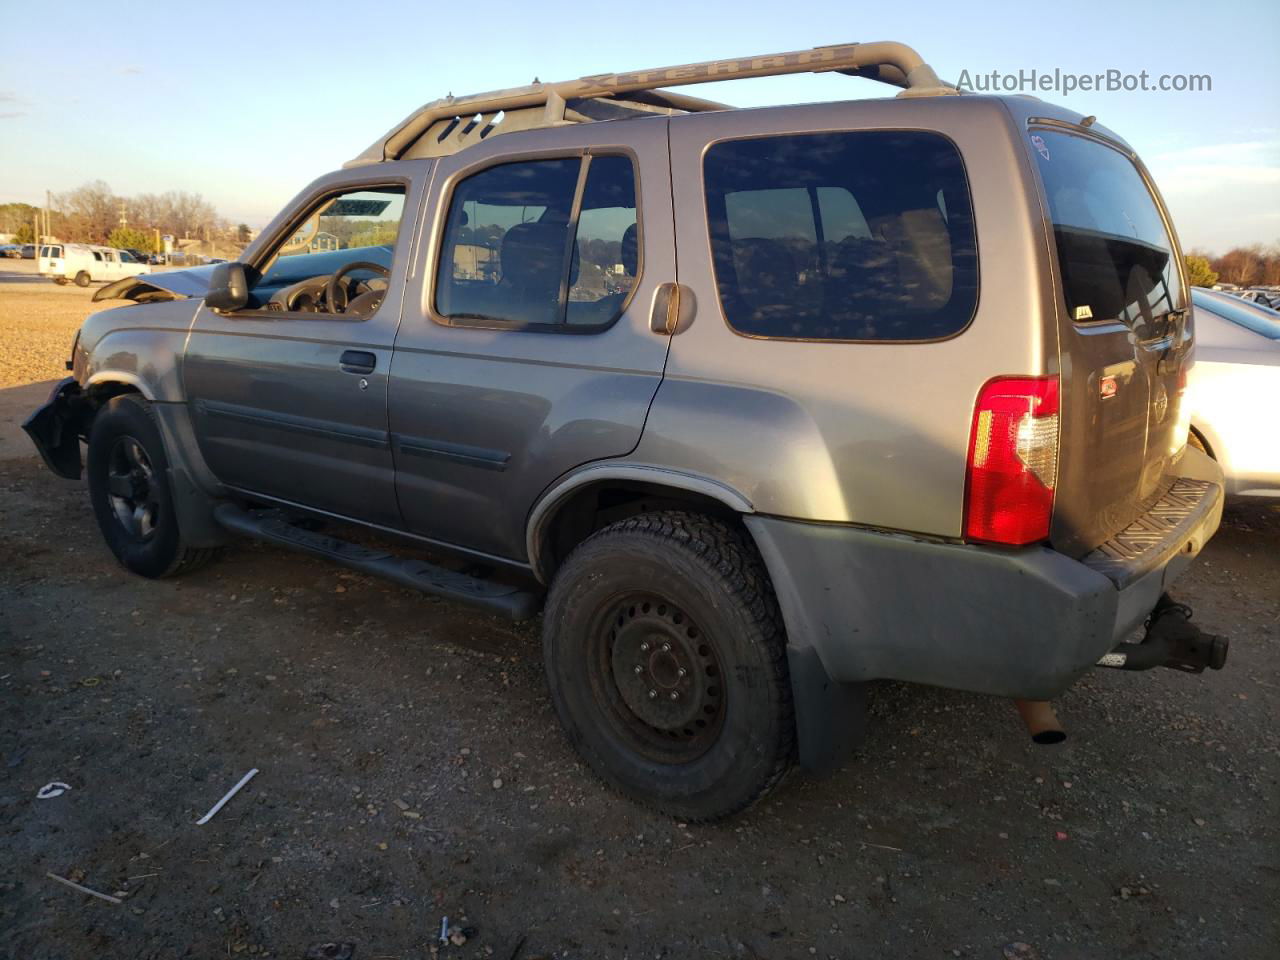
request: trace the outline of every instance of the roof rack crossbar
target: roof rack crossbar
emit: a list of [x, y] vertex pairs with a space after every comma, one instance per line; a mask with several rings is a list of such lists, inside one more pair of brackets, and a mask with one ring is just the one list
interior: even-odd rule
[[[535, 83], [528, 86], [432, 101], [413, 113], [347, 166], [400, 159], [437, 120], [540, 107], [545, 107], [544, 126], [568, 122], [564, 108], [568, 101], [601, 98], [626, 99], [625, 94], [657, 91], [663, 87], [792, 74], [834, 72], [878, 80], [902, 88], [906, 96], [954, 94], [957, 89], [940, 81], [935, 71], [909, 46], [894, 41], [844, 44], [746, 58], [711, 61], [615, 74], [594, 75], [553, 83]], [[719, 104], [664, 91], [659, 95], [672, 109], [690, 111], [724, 108]]]

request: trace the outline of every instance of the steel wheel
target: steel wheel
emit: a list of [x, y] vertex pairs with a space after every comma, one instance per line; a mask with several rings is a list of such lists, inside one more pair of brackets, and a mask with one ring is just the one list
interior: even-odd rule
[[126, 435], [117, 438], [109, 453], [107, 469], [107, 487], [109, 503], [116, 519], [129, 537], [140, 542], [148, 541], [155, 533], [159, 522], [160, 510], [154, 491], [155, 476], [151, 462], [144, 448], [135, 438]]
[[624, 596], [598, 617], [593, 634], [593, 694], [615, 733], [641, 754], [659, 762], [682, 764], [695, 760], [716, 742], [725, 716], [725, 696], [721, 664], [714, 642], [680, 608], [661, 597], [643, 592]]

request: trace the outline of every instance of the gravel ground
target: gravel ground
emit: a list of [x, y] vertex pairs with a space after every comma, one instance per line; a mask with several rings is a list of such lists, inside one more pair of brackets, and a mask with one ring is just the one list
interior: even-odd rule
[[5, 346], [0, 355], [0, 389], [32, 382], [67, 376], [64, 364], [69, 355], [75, 332], [91, 309], [120, 304], [113, 301], [105, 304], [90, 304], [94, 288], [82, 289], [73, 285], [59, 286], [49, 282], [6, 282], [0, 277], [0, 328]]
[[[262, 544], [234, 544], [217, 564], [186, 578], [153, 583], [123, 573], [101, 543], [81, 483], [58, 480], [27, 456], [0, 464], [0, 958], [301, 957], [317, 941], [351, 940], [358, 959], [447, 957], [862, 958], [1274, 958], [1280, 945], [1280, 511], [1260, 506], [1235, 508], [1179, 589], [1202, 623], [1234, 638], [1230, 663], [1218, 674], [1093, 672], [1060, 700], [1070, 739], [1059, 748], [1031, 746], [1007, 702], [898, 684], [875, 684], [869, 741], [839, 772], [824, 780], [793, 776], [770, 801], [721, 826], [689, 826], [651, 815], [606, 791], [581, 765], [559, 732], [542, 680], [536, 623], [518, 627]], [[44, 347], [11, 376], [56, 377], [85, 291], [41, 290], [30, 303], [0, 283], [0, 328], [11, 345], [67, 296], [66, 320], [48, 319]], [[193, 823], [251, 767], [261, 773], [206, 826]], [[442, 915], [471, 931], [464, 946], [435, 946]], [[81, 895], [46, 878], [48, 871], [121, 899], [118, 905]], [[57, 779], [73, 788], [56, 799], [36, 800], [38, 788]]]

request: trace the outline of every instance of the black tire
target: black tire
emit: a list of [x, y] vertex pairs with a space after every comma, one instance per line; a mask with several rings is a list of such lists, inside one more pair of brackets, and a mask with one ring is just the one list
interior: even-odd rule
[[88, 438], [87, 475], [91, 503], [98, 523], [109, 548], [124, 568], [147, 578], [161, 578], [190, 572], [206, 564], [217, 552], [217, 548], [195, 549], [185, 547], [175, 514], [169, 481], [167, 457], [153, 411], [144, 399], [134, 394], [124, 394], [109, 401], [96, 415]]
[[1193, 429], [1189, 431], [1188, 440], [1189, 445], [1210, 457], [1214, 460], [1213, 454], [1208, 448], [1203, 439], [1197, 431]]
[[787, 666], [785, 633], [773, 591], [753, 543], [743, 532], [702, 515], [667, 510], [622, 520], [594, 534], [572, 552], [555, 576], [544, 613], [543, 647], [551, 696], [569, 739], [596, 773], [620, 792], [663, 813], [693, 821], [715, 820], [741, 811], [772, 789], [788, 771], [795, 756], [795, 723]]
[[80, 271], [75, 276], [74, 281], [78, 287], [88, 287], [91, 281], [91, 279], [88, 273], [84, 271]]
[[68, 279], [64, 277], [58, 277], [54, 278], [54, 282], [59, 285], [65, 285], [69, 283]]

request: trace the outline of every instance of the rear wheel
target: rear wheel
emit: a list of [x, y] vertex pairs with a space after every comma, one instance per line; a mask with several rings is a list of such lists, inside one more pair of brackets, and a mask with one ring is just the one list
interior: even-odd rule
[[773, 592], [751, 541], [741, 532], [709, 518], [679, 511], [636, 516], [603, 529], [578, 546], [557, 573], [544, 615], [544, 653], [552, 698], [569, 738], [598, 775], [625, 794], [662, 812], [692, 820], [711, 820], [741, 811], [779, 782], [793, 761], [795, 734], [783, 628]]
[[1203, 453], [1213, 458], [1213, 455], [1200, 435], [1195, 429], [1189, 431], [1188, 440], [1189, 445]]
[[166, 452], [149, 403], [134, 394], [127, 394], [113, 398], [98, 412], [89, 435], [87, 469], [90, 498], [94, 513], [109, 548], [124, 567], [144, 577], [159, 578], [188, 572], [206, 564], [216, 553], [216, 549], [193, 549], [185, 547], [174, 511]]
[[89, 274], [85, 271], [80, 271], [75, 276], [74, 281], [77, 286], [84, 287], [89, 286], [91, 279]]

